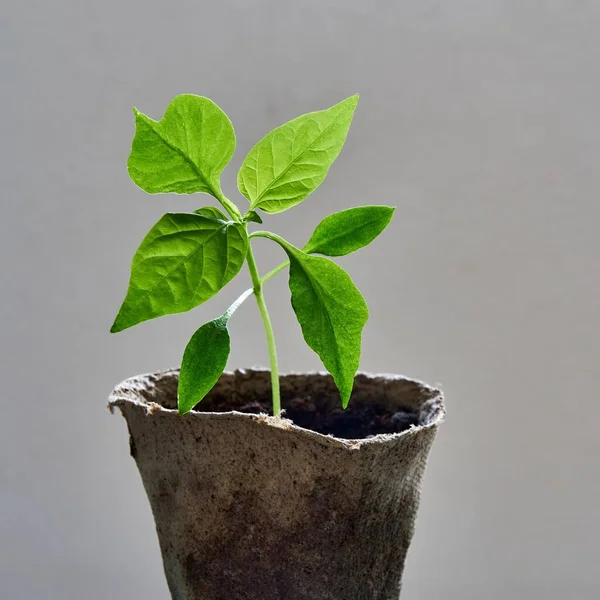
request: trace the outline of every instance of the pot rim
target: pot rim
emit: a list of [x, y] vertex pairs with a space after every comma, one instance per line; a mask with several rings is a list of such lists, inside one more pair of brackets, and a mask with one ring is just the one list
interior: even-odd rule
[[[316, 441], [353, 450], [366, 446], [383, 443], [417, 434], [422, 431], [438, 427], [444, 420], [446, 412], [443, 391], [419, 380], [392, 373], [375, 373], [358, 371], [355, 376], [370, 380], [402, 381], [414, 384], [429, 396], [421, 404], [421, 412], [428, 407], [424, 424], [413, 425], [401, 432], [376, 434], [366, 438], [354, 439], [342, 438], [329, 434], [323, 434], [298, 425], [284, 417], [276, 417], [262, 413], [247, 413], [234, 410], [217, 412], [201, 411], [191, 411], [181, 416], [177, 409], [166, 408], [158, 403], [143, 399], [137, 391], [150, 388], [153, 379], [165, 376], [179, 375], [179, 368], [170, 368], [131, 376], [120, 382], [109, 395], [108, 408], [112, 414], [117, 406], [121, 411], [129, 405], [143, 410], [146, 416], [151, 418], [157, 415], [170, 416], [181, 419], [220, 419], [236, 421], [241, 419], [312, 437]], [[321, 370], [289, 371], [280, 374], [281, 379], [290, 376], [301, 376], [332, 377], [328, 372]], [[269, 373], [269, 369], [258, 367], [223, 371], [224, 376], [234, 377], [238, 374], [257, 373]]]

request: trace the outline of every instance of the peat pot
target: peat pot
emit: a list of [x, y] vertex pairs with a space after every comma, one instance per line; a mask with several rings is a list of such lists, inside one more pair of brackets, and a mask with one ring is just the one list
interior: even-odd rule
[[321, 373], [290, 374], [280, 377], [284, 419], [270, 417], [270, 373], [265, 370], [242, 370], [225, 374], [196, 410], [180, 417], [176, 409], [177, 370], [133, 377], [120, 384], [110, 396], [110, 408], [118, 407], [128, 423], [131, 453], [139, 469], [153, 511], [169, 590], [173, 600], [398, 600], [404, 564], [413, 531], [421, 483], [430, 447], [445, 413], [441, 391], [401, 376], [358, 374], [349, 408], [343, 411], [331, 376]]

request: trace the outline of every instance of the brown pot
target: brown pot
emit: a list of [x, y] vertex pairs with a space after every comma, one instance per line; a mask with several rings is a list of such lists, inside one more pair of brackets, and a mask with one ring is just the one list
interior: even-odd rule
[[177, 370], [133, 377], [120, 384], [110, 396], [110, 407], [119, 407], [128, 424], [132, 454], [138, 466], [154, 514], [166, 576], [173, 600], [398, 600], [405, 558], [412, 537], [421, 481], [434, 435], [445, 414], [441, 391], [398, 376], [358, 374], [349, 408], [343, 412], [331, 377], [323, 373], [291, 374], [281, 376], [282, 405], [291, 420], [233, 410], [258, 410], [268, 405], [270, 393], [269, 371], [249, 370], [226, 373], [198, 407], [201, 411], [179, 416], [176, 410]]

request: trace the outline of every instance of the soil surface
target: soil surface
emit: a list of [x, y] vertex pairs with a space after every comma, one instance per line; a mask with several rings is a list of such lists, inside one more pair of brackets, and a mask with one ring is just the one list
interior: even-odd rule
[[[351, 401], [346, 409], [341, 409], [339, 396], [335, 399], [328, 395], [320, 395], [300, 397], [296, 395], [287, 398], [283, 394], [282, 399], [283, 415], [299, 426], [323, 434], [346, 439], [361, 439], [380, 434], [399, 433], [419, 423], [419, 415], [407, 409], [394, 412], [388, 409], [383, 403]], [[194, 409], [203, 412], [225, 412], [233, 410], [244, 413], [265, 414], [272, 414], [271, 399], [258, 397], [252, 398], [233, 397], [229, 394], [212, 393]], [[332, 408], [336, 403], [338, 408]]]

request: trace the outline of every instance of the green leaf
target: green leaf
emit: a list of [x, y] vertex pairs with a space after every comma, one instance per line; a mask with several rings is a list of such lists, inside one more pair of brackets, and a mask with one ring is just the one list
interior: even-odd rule
[[213, 296], [237, 274], [244, 263], [248, 246], [246, 230], [241, 224], [215, 219], [192, 213], [168, 213], [162, 217], [146, 236], [133, 258], [128, 292], [110, 332], [117, 332], [147, 320], [165, 315], [187, 311], [201, 304]]
[[206, 192], [218, 197], [220, 193], [220, 174], [232, 157], [235, 147], [235, 136], [232, 124], [226, 114], [213, 102], [207, 98], [188, 94], [175, 97], [168, 106], [162, 120], [155, 121], [135, 109], [136, 131], [127, 165], [131, 180], [148, 193], [185, 193]]
[[208, 206], [192, 211], [196, 214], [210, 218], [226, 221], [230, 220], [224, 213], [217, 208], [212, 206]]
[[259, 214], [255, 211], [251, 210], [247, 212], [245, 216], [245, 220], [249, 222], [255, 222], [261, 224], [263, 223], [263, 221]]
[[368, 319], [368, 310], [365, 300], [347, 273], [331, 260], [306, 254], [286, 242], [283, 246], [290, 259], [290, 270], [289, 283], [292, 305], [300, 324], [305, 341], [320, 357], [325, 367], [332, 375], [341, 395], [343, 407], [347, 406], [352, 391], [354, 378], [359, 365], [361, 349], [361, 337], [364, 326]]
[[380, 234], [391, 221], [395, 208], [386, 206], [365, 206], [345, 210], [326, 217], [316, 228], [309, 241], [303, 249], [304, 252], [312, 254], [316, 253], [328, 256], [340, 256], [348, 254], [369, 244]]
[[230, 337], [227, 327], [230, 317], [245, 300], [252, 294], [253, 290], [249, 289], [236, 300], [222, 316], [201, 326], [194, 334], [186, 347], [182, 361], [178, 383], [178, 406], [180, 414], [184, 414], [190, 411], [201, 401], [217, 382], [226, 366], [230, 350]]
[[184, 352], [178, 382], [178, 405], [179, 413], [183, 415], [193, 409], [206, 395], [218, 381], [226, 366], [230, 351], [230, 338], [227, 326], [229, 316], [226, 314], [201, 326], [192, 336]]
[[345, 141], [359, 96], [355, 95], [326, 110], [305, 114], [273, 130], [257, 143], [245, 159], [238, 173], [238, 189], [251, 203], [250, 209], [259, 208], [268, 213], [276, 213], [286, 210], [302, 201], [321, 184], [332, 164], [339, 154]]

